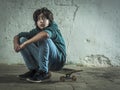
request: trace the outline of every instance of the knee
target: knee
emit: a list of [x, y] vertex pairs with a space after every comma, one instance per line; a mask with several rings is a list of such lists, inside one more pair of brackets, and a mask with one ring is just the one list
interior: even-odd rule
[[44, 41], [43, 39], [43, 43], [47, 44], [51, 42], [53, 40], [49, 39], [45, 39]]
[[38, 45], [43, 45], [48, 44], [48, 43], [50, 39], [43, 39], [45, 40], [38, 41]]
[[20, 45], [21, 44], [25, 42], [26, 40], [27, 42], [27, 38], [23, 37], [22, 36], [19, 40]]

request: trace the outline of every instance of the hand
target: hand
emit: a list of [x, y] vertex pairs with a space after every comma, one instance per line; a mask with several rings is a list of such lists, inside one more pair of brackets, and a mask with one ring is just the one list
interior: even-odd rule
[[15, 52], [19, 52], [20, 50], [20, 46], [18, 42], [19, 38], [17, 35], [16, 35], [13, 40], [14, 48]]
[[27, 45], [27, 43], [25, 42], [20, 45], [20, 50], [25, 48]]
[[14, 48], [15, 52], [19, 52], [20, 50], [20, 45], [18, 43], [14, 43]]

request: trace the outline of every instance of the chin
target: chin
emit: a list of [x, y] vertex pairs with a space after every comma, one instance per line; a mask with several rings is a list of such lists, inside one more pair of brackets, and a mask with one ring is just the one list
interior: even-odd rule
[[40, 27], [38, 28], [43, 29], [45, 27]]

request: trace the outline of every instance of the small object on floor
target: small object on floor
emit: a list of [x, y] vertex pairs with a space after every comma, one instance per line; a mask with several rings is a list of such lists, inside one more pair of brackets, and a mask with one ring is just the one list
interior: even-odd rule
[[60, 81], [64, 82], [66, 80], [71, 79], [72, 81], [76, 81], [77, 79], [77, 77], [76, 76], [72, 76], [72, 77], [67, 75], [66, 76], [62, 76], [60, 77]]
[[[61, 70], [56, 72], [60, 73], [65, 74], [65, 76], [61, 76], [60, 79], [60, 81], [65, 82], [63, 81], [69, 80], [76, 81], [77, 79], [78, 78], [74, 75], [71, 74], [75, 73], [80, 72], [84, 70], [78, 70], [66, 68], [64, 68]], [[72, 75], [72, 76], [71, 77], [71, 75]]]

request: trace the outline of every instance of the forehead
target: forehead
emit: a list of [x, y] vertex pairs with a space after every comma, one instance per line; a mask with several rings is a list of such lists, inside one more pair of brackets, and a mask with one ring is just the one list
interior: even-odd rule
[[42, 17], [46, 17], [45, 16], [42, 12], [39, 16], [38, 14], [38, 18]]

